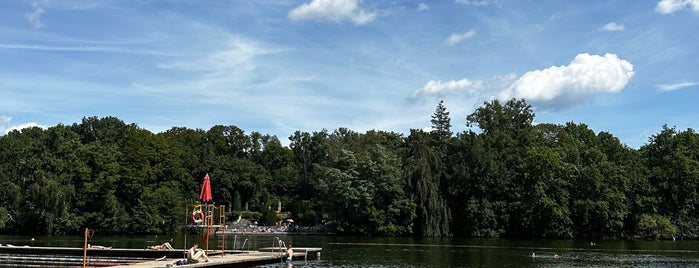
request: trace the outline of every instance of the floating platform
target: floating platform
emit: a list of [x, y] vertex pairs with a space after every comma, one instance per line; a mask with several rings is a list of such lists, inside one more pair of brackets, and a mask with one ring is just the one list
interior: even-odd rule
[[[255, 265], [278, 263], [283, 263], [285, 259], [284, 253], [278, 247], [274, 248], [262, 248], [258, 251], [239, 251], [232, 253], [227, 252], [223, 254], [219, 252], [216, 254], [209, 254], [210, 262], [200, 262], [195, 264], [191, 264], [179, 266], [174, 266], [174, 263], [179, 259], [167, 259], [128, 264], [124, 266], [131, 268], [163, 268], [172, 266], [173, 267], [248, 267]], [[302, 262], [319, 259], [322, 248], [294, 248], [294, 254], [293, 258], [295, 262]]]
[[[121, 248], [103, 249], [88, 248], [87, 253], [88, 267], [99, 267], [126, 266], [134, 268], [145, 267], [153, 268], [160, 267], [169, 267], [179, 260], [183, 260], [185, 255], [185, 249], [165, 250], [137, 249], [125, 249]], [[25, 267], [82, 267], [84, 248], [53, 247], [37, 247], [15, 246], [13, 247], [0, 247], [0, 262], [2, 266]], [[262, 248], [258, 251], [221, 250], [209, 250], [207, 254], [210, 260], [209, 262], [203, 262], [176, 267], [248, 267], [253, 265], [270, 264], [284, 261], [284, 250], [277, 247]], [[294, 248], [294, 261], [301, 261], [320, 259], [321, 248]]]

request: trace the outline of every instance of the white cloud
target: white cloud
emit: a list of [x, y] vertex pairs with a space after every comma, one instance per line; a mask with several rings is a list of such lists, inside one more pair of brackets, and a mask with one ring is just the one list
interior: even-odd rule
[[10, 122], [12, 119], [12, 117], [3, 115], [0, 115], [0, 135], [4, 135], [8, 133], [10, 131], [6, 131], [6, 124]]
[[200, 55], [190, 60], [172, 62], [158, 65], [162, 68], [176, 69], [185, 71], [200, 72], [211, 74], [222, 74], [229, 75], [237, 70], [249, 70], [254, 69], [255, 65], [253, 59], [258, 56], [268, 54], [274, 51], [268, 48], [264, 45], [252, 40], [231, 36], [227, 36], [227, 40], [221, 44], [222, 48], [217, 48], [211, 51], [207, 51], [205, 55]]
[[359, 5], [358, 0], [313, 0], [309, 3], [305, 3], [295, 8], [288, 13], [288, 18], [295, 20], [304, 20], [308, 19], [313, 20], [326, 20], [338, 22], [348, 19], [359, 25], [365, 24], [371, 22], [376, 18], [377, 14], [363, 9]]
[[445, 81], [437, 80], [428, 81], [423, 87], [413, 92], [409, 98], [414, 99], [426, 96], [430, 96], [435, 95], [439, 96], [454, 95], [463, 95], [476, 96], [477, 99], [480, 99], [482, 95], [505, 88], [512, 84], [518, 77], [512, 72], [511, 74], [497, 76], [484, 80], [472, 80], [466, 79]]
[[447, 95], [455, 93], [472, 93], [480, 91], [484, 88], [484, 82], [479, 80], [460, 79], [462, 80], [453, 80], [444, 82], [439, 80], [434, 80], [430, 81], [424, 86], [420, 89], [413, 92], [410, 98], [416, 98], [423, 95]]
[[469, 5], [482, 6], [486, 6], [491, 4], [496, 1], [482, 0], [456, 0], [455, 2], [460, 4]]
[[48, 127], [40, 125], [34, 122], [30, 122], [28, 123], [22, 124], [14, 126], [7, 127], [4, 132], [5, 135], [15, 130], [19, 130], [20, 131], [26, 128], [37, 127], [39, 127], [45, 129]]
[[658, 89], [659, 88], [664, 91], [672, 91], [690, 87], [693, 87], [699, 85], [699, 82], [684, 82], [686, 83], [668, 84], [658, 85]]
[[655, 10], [659, 13], [664, 14], [669, 14], [679, 10], [687, 8], [691, 8], [695, 12], [699, 12], [699, 0], [661, 0], [657, 5]]
[[181, 76], [177, 82], [154, 85], [137, 83], [133, 85], [139, 89], [154, 92], [164, 92], [180, 94], [190, 94], [209, 103], [225, 103], [241, 97], [241, 92], [250, 87], [247, 83], [255, 79], [256, 72], [259, 65], [257, 57], [279, 52], [276, 48], [269, 47], [265, 44], [249, 39], [231, 36], [227, 36], [219, 46], [208, 49], [196, 56], [175, 61], [161, 63], [156, 66], [160, 68], [181, 72]]
[[464, 41], [464, 40], [472, 38], [476, 35], [476, 31], [474, 30], [469, 30], [469, 31], [462, 33], [453, 33], [443, 42], [449, 46], [453, 46]]
[[418, 6], [418, 11], [424, 11], [429, 10], [430, 6], [424, 3], [419, 3]]
[[[554, 66], [540, 70], [529, 71], [518, 78], [515, 74], [508, 74], [485, 80], [472, 80], [466, 79], [446, 81], [433, 80], [428, 82], [421, 88], [413, 92], [410, 97], [413, 99], [426, 96], [465, 95], [479, 100], [484, 99], [497, 98], [504, 100], [523, 98], [533, 105], [545, 109], [564, 109], [591, 102], [596, 93], [616, 93], [623, 89], [634, 75], [633, 65], [614, 54], [594, 55], [584, 53], [578, 55], [567, 66]], [[680, 86], [692, 86], [697, 84], [684, 83]]]
[[622, 24], [618, 24], [614, 22], [610, 22], [602, 27], [602, 30], [609, 31], [623, 31], [625, 30], [625, 26]]
[[44, 8], [43, 8], [41, 3], [37, 2], [32, 3], [33, 8], [33, 12], [25, 14], [25, 18], [31, 23], [33, 27], [38, 29], [39, 28], [43, 27], [42, 16], [45, 12]]
[[540, 70], [530, 71], [523, 75], [508, 88], [497, 95], [500, 99], [523, 98], [543, 108], [562, 109], [585, 103], [591, 102], [594, 93], [616, 93], [623, 89], [634, 75], [633, 66], [630, 62], [620, 59], [616, 54], [606, 54], [602, 56], [584, 53], [578, 55], [566, 66], [555, 66]]

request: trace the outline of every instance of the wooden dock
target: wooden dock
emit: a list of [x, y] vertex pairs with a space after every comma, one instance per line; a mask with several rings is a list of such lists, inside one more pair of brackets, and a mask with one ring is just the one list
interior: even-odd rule
[[[210, 261], [194, 264], [175, 266], [175, 262], [184, 259], [184, 249], [166, 250], [124, 249], [117, 248], [109, 249], [87, 249], [88, 267], [124, 267], [137, 268], [192, 267], [247, 267], [264, 264], [282, 263], [285, 249], [277, 247], [269, 247], [253, 251], [227, 250], [223, 252], [219, 250], [209, 250], [208, 254]], [[41, 266], [50, 267], [82, 267], [83, 248], [45, 247], [12, 247], [2, 246], [0, 250], [0, 266], [12, 266], [19, 267], [32, 266], [37, 267]], [[305, 261], [319, 259], [322, 248], [294, 248], [294, 261]]]
[[[194, 264], [175, 266], [174, 263], [181, 259], [171, 258], [167, 258], [163, 260], [156, 260], [129, 264], [120, 266], [132, 268], [155, 268], [178, 267], [249, 267], [255, 265], [278, 263], [283, 263], [285, 256], [279, 253], [279, 248], [263, 248], [258, 251], [240, 251], [233, 253], [210, 252], [209, 256], [210, 262], [201, 262]], [[322, 248], [294, 248], [294, 256], [293, 258], [295, 262], [300, 262], [319, 259]]]

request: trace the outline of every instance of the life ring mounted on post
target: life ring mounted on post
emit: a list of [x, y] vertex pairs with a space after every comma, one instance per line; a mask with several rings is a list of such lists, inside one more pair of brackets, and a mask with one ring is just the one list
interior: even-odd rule
[[192, 213], [192, 221], [198, 224], [199, 223], [203, 222], [204, 218], [205, 218], [204, 214], [201, 209], [201, 207], [197, 207], [199, 208], [195, 208], [195, 209]]

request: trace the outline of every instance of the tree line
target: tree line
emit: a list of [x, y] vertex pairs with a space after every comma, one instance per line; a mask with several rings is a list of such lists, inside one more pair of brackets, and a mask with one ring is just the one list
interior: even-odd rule
[[584, 124], [534, 124], [534, 109], [523, 100], [513, 99], [503, 103], [497, 100], [486, 102], [467, 117], [468, 130], [452, 134], [449, 112], [441, 100], [432, 114], [432, 131], [412, 129], [409, 134], [373, 130], [361, 133], [344, 128], [311, 132], [296, 131], [289, 136], [289, 146], [283, 146], [277, 137], [254, 132], [247, 134], [236, 126], [215, 125], [208, 130], [175, 127], [160, 133], [154, 133], [114, 117], [87, 117], [71, 125], [58, 125], [44, 129], [36, 127], [12, 131], [0, 137], [0, 232], [8, 234], [77, 234], [86, 227], [108, 234], [156, 234], [177, 232], [182, 226], [185, 205], [196, 203], [204, 174], [209, 173], [215, 202], [227, 206], [232, 215], [256, 215], [263, 224], [273, 224], [280, 216], [274, 212], [279, 201], [299, 225], [323, 226], [341, 234], [388, 236], [668, 239], [696, 239], [699, 235], [699, 194], [699, 136], [691, 129], [681, 131], [665, 126], [638, 149], [628, 148], [609, 132], [596, 133]]

